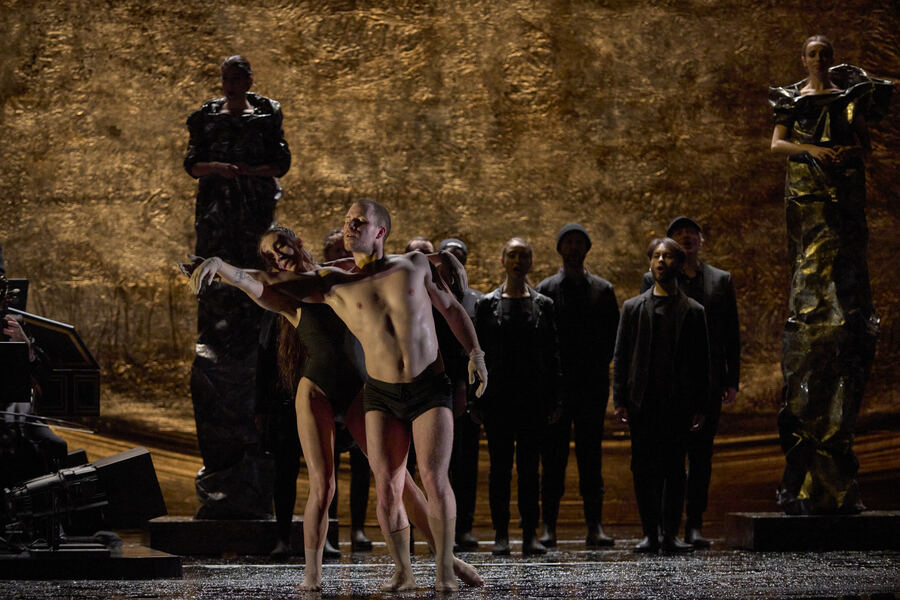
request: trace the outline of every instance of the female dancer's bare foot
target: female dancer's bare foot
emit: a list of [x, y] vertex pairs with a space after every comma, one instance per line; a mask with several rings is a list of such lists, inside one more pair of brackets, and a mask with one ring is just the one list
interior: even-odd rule
[[[464, 583], [469, 586], [476, 587], [480, 587], [484, 585], [484, 580], [476, 570], [472, 566], [456, 557], [454, 557], [453, 570], [457, 577]], [[458, 585], [457, 587], [452, 589], [458, 589]], [[435, 587], [437, 590], [437, 585]]]
[[316, 592], [321, 591], [322, 567], [322, 554], [323, 550], [320, 548], [305, 548], [305, 558], [304, 579], [299, 585], [299, 590]]

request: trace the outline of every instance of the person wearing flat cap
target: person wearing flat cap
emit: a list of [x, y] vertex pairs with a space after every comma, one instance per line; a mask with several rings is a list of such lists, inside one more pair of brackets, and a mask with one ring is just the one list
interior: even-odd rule
[[603, 427], [609, 392], [609, 365], [613, 355], [619, 318], [619, 311], [612, 283], [589, 272], [583, 264], [591, 245], [591, 239], [584, 227], [574, 222], [561, 227], [557, 237], [557, 250], [562, 260], [562, 266], [556, 274], [543, 280], [535, 289], [553, 300], [559, 341], [563, 388], [563, 407], [561, 419], [551, 427], [541, 452], [544, 471], [542, 487], [544, 534], [540, 541], [546, 546], [556, 546], [556, 525], [565, 483], [565, 474], [573, 425], [580, 492], [583, 499], [584, 515], [587, 529], [586, 542], [587, 547], [611, 546], [614, 540], [604, 533], [601, 524], [604, 483], [601, 472]]
[[[699, 255], [704, 243], [702, 228], [694, 219], [686, 216], [678, 216], [671, 221], [666, 230], [667, 236], [678, 242], [684, 250], [686, 257], [678, 279], [678, 285], [682, 292], [702, 305], [705, 309], [709, 336], [710, 363], [709, 411], [702, 427], [688, 436], [688, 469], [685, 500], [685, 541], [697, 548], [707, 548], [711, 542], [702, 535], [702, 518], [707, 506], [714, 437], [716, 433], [723, 404], [734, 402], [739, 387], [740, 367], [740, 337], [736, 297], [731, 274], [710, 265], [700, 259]], [[643, 275], [641, 292], [653, 287], [653, 275], [648, 272]]]

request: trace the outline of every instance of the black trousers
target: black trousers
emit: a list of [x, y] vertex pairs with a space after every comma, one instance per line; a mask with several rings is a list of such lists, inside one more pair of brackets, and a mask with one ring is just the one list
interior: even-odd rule
[[493, 526], [496, 532], [508, 532], [510, 516], [512, 467], [515, 458], [518, 486], [518, 507], [523, 531], [536, 530], [540, 516], [539, 497], [539, 474], [541, 438], [546, 433], [540, 428], [534, 428], [517, 426], [510, 421], [515, 417], [507, 413], [494, 415], [486, 415], [485, 424], [490, 460], [489, 485], [489, 501]]
[[470, 532], [473, 526], [478, 478], [478, 460], [481, 426], [473, 421], [468, 413], [463, 413], [454, 421], [454, 434], [452, 451], [450, 463], [450, 483], [456, 497], [457, 508], [456, 521], [456, 533]]
[[701, 528], [703, 514], [706, 510], [708, 505], [708, 492], [711, 479], [711, 467], [713, 452], [713, 443], [718, 427], [722, 404], [718, 404], [706, 418], [703, 426], [699, 431], [689, 433], [687, 440], [687, 452], [688, 466], [685, 504], [686, 528]]
[[295, 409], [293, 403], [277, 403], [275, 412], [269, 415], [267, 421], [266, 449], [274, 455], [275, 473], [273, 489], [274, 507], [278, 539], [287, 544], [290, 540], [290, 531], [296, 500], [296, 482], [300, 470], [302, 451], [297, 432]]
[[602, 444], [604, 420], [608, 397], [599, 398], [596, 389], [590, 390], [576, 390], [568, 399], [559, 422], [548, 427], [546, 437], [541, 449], [541, 460], [543, 467], [541, 487], [543, 518], [545, 524], [555, 524], [558, 518], [560, 503], [565, 491], [565, 477], [570, 451], [570, 443], [574, 426], [575, 451], [579, 478], [579, 489], [583, 502], [585, 521], [599, 523], [602, 515], [602, 504], [605, 487], [602, 475]]
[[683, 425], [684, 418], [663, 419], [652, 416], [630, 416], [632, 456], [631, 464], [636, 498], [644, 535], [655, 539], [661, 527], [664, 536], [675, 537], [680, 526], [685, 493], [685, 461], [688, 427]]

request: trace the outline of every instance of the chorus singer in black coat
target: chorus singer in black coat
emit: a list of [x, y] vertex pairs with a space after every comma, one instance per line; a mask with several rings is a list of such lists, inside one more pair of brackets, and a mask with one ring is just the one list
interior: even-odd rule
[[[632, 447], [632, 469], [637, 501], [645, 537], [635, 548], [635, 552], [655, 552], [659, 550], [678, 552], [693, 550], [693, 546], [677, 540], [684, 497], [684, 463], [688, 432], [700, 428], [708, 411], [709, 361], [709, 343], [703, 307], [678, 289], [677, 275], [686, 257], [680, 245], [670, 238], [653, 239], [647, 252], [655, 282], [653, 288], [625, 302], [622, 309], [614, 355], [613, 396], [616, 416], [630, 427]], [[661, 544], [657, 533], [661, 528], [663, 538]], [[665, 514], [661, 514], [661, 506], [667, 507]]]
[[[738, 391], [740, 375], [740, 332], [736, 296], [731, 273], [714, 267], [699, 258], [705, 239], [700, 225], [690, 217], [678, 216], [668, 226], [667, 235], [679, 243], [686, 253], [685, 262], [677, 276], [679, 289], [704, 307], [710, 343], [710, 365], [709, 410], [702, 427], [688, 436], [687, 460], [688, 464], [685, 504], [685, 541], [697, 548], [708, 548], [711, 542], [701, 534], [703, 515], [707, 507], [712, 468], [713, 445], [723, 405], [733, 404]], [[644, 273], [641, 288], [642, 293], [655, 285], [652, 273]]]

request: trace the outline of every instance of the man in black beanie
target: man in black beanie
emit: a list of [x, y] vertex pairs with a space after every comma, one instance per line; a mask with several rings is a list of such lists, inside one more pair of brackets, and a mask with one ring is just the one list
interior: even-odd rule
[[557, 274], [545, 279], [536, 287], [537, 291], [554, 300], [563, 380], [563, 411], [559, 422], [551, 426], [542, 450], [543, 475], [542, 494], [544, 534], [540, 541], [546, 546], [556, 546], [556, 525], [565, 483], [565, 475], [573, 424], [575, 433], [575, 448], [587, 530], [586, 543], [588, 547], [611, 546], [614, 540], [604, 533], [601, 524], [604, 484], [601, 471], [602, 438], [609, 391], [609, 365], [613, 355], [619, 316], [619, 311], [613, 287], [607, 280], [588, 272], [584, 265], [585, 257], [591, 247], [591, 240], [586, 230], [580, 224], [570, 223], [561, 228], [557, 237], [557, 250], [562, 259], [562, 266]]

